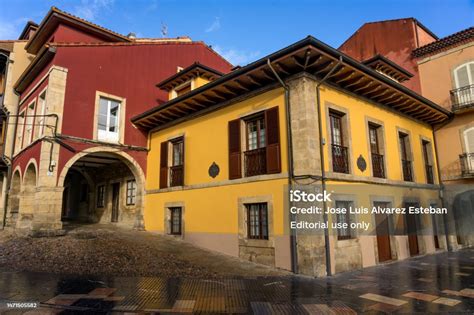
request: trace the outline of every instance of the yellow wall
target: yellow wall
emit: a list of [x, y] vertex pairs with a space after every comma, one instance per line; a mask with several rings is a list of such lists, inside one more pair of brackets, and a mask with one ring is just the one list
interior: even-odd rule
[[[383, 122], [384, 126], [384, 137], [386, 142], [384, 157], [387, 173], [387, 179], [402, 181], [402, 176], [401, 159], [397, 127], [403, 129], [410, 131], [410, 142], [413, 155], [413, 165], [415, 182], [420, 183], [426, 183], [425, 168], [425, 162], [423, 156], [420, 136], [427, 138], [431, 142], [434, 161], [432, 162], [435, 181], [437, 183], [436, 166], [436, 161], [432, 131], [431, 126], [419, 122], [415, 120], [401, 115], [393, 111], [376, 105], [329, 87], [325, 87], [321, 89], [321, 101], [323, 113], [322, 117], [323, 125], [323, 133], [327, 143], [329, 144], [330, 135], [327, 126], [327, 114], [326, 114], [328, 103], [341, 107], [348, 111], [350, 126], [350, 133], [352, 153], [351, 166], [352, 174], [358, 176], [365, 176], [370, 177], [371, 173], [369, 159], [369, 143], [366, 116]], [[363, 172], [356, 167], [357, 159], [361, 154], [367, 162], [367, 169]], [[325, 169], [329, 170], [329, 156], [328, 156], [330, 145], [325, 145]], [[382, 142], [383, 138], [378, 140]]]
[[[151, 149], [148, 155], [146, 190], [151, 191], [159, 188], [159, 177], [160, 143], [184, 134], [185, 144], [185, 185], [217, 185], [222, 186], [205, 189], [198, 189], [165, 193], [147, 194], [145, 206], [145, 220], [146, 228], [150, 230], [163, 230], [164, 202], [181, 201], [186, 202], [186, 231], [199, 230], [209, 232], [229, 232], [236, 233], [238, 227], [237, 222], [237, 197], [247, 196], [266, 195], [274, 191], [274, 209], [275, 217], [279, 220], [283, 220], [283, 185], [288, 181], [284, 179], [276, 179], [236, 185], [228, 185], [236, 182], [228, 180], [228, 122], [275, 106], [279, 106], [281, 159], [282, 173], [287, 173], [287, 163], [286, 146], [284, 98], [282, 89], [276, 89], [250, 99], [167, 129], [151, 134]], [[214, 162], [220, 167], [220, 174], [215, 178], [210, 177], [208, 173], [209, 166]], [[275, 227], [282, 227], [282, 222], [275, 222]], [[223, 212], [216, 215], [215, 209]]]

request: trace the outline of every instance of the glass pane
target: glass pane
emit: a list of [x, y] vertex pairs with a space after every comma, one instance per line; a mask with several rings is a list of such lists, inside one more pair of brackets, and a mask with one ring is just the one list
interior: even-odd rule
[[457, 81], [458, 86], [456, 87], [459, 88], [464, 87], [469, 85], [469, 81], [467, 65], [460, 68], [456, 71]]
[[265, 139], [265, 133], [266, 129], [265, 128], [265, 124], [264, 119], [261, 119], [260, 121], [259, 119], [260, 136], [259, 143], [259, 147], [261, 148], [266, 146]]
[[98, 129], [101, 130], [106, 130], [107, 118], [108, 105], [108, 101], [105, 99], [101, 98], [100, 101], [99, 105], [98, 122]]
[[110, 110], [109, 127], [109, 131], [112, 132], [118, 132], [118, 124], [119, 108], [119, 104], [118, 102], [110, 101]]
[[257, 148], [257, 121], [247, 122], [248, 136], [248, 148], [249, 150], [253, 150]]

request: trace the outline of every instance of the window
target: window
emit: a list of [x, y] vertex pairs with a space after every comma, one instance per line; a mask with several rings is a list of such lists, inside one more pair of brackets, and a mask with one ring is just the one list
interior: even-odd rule
[[119, 132], [120, 110], [121, 103], [120, 102], [102, 97], [101, 96], [99, 101], [98, 120], [98, 140], [106, 141], [111, 142], [119, 142]]
[[[253, 176], [265, 174], [275, 174], [281, 172], [280, 146], [279, 117], [279, 110], [277, 106], [264, 111], [244, 118], [228, 121], [229, 179], [236, 179], [245, 176]], [[242, 166], [244, 168], [242, 173]], [[242, 157], [244, 158], [243, 164]]]
[[248, 239], [268, 239], [268, 220], [267, 203], [257, 203], [253, 204], [246, 204], [247, 214]]
[[371, 155], [373, 175], [374, 177], [383, 178], [385, 177], [384, 170], [384, 156], [380, 153], [379, 134], [379, 130], [380, 126], [370, 123], [369, 124], [369, 139]]
[[181, 235], [182, 233], [182, 228], [181, 230], [182, 224], [181, 225], [182, 217], [182, 208], [180, 207], [171, 207], [170, 209], [169, 207], [170, 215], [170, 234], [175, 235]]
[[462, 174], [465, 175], [469, 175], [474, 174], [474, 127], [470, 127], [472, 128], [469, 128], [463, 132], [464, 150], [464, 154], [460, 155], [461, 160], [461, 164]]
[[36, 126], [35, 131], [35, 137], [36, 139], [42, 137], [44, 134], [45, 123], [45, 119], [44, 115], [46, 114], [46, 91], [44, 91], [44, 92], [40, 94], [38, 101], [37, 115], [39, 115], [36, 117], [37, 123], [34, 125]]
[[454, 75], [456, 88], [460, 88], [465, 87], [472, 85], [474, 85], [474, 61], [472, 61], [457, 67], [454, 71]]
[[406, 133], [399, 132], [399, 138], [401, 154], [401, 158], [403, 175], [403, 180], [406, 181], [413, 181], [412, 170], [412, 163], [410, 158], [409, 145], [409, 137]]
[[137, 188], [136, 181], [134, 180], [128, 180], [126, 186], [127, 189], [126, 190], [127, 195], [126, 196], [126, 205], [135, 205], [136, 199], [136, 192]]
[[17, 141], [16, 148], [17, 148], [21, 149], [23, 146], [22, 141], [23, 143], [23, 136], [25, 121], [25, 111], [24, 111], [20, 113], [18, 117], [18, 124], [17, 137]]
[[337, 230], [337, 234], [338, 240], [352, 239], [350, 224], [351, 224], [351, 220], [349, 212], [352, 202], [348, 201], [336, 201], [335, 206], [336, 208], [343, 209], [347, 209], [346, 213], [340, 214], [338, 213], [336, 216], [337, 223], [340, 224], [346, 223], [347, 224], [347, 228], [338, 228]]
[[105, 205], [105, 185], [100, 185], [99, 187], [98, 185], [97, 196], [97, 208], [103, 208]]
[[172, 165], [170, 168], [170, 187], [178, 186], [182, 186], [184, 183], [184, 139], [185, 138], [181, 137], [172, 141], [171, 140], [172, 150]]
[[332, 161], [333, 171], [341, 173], [349, 173], [348, 153], [348, 149], [344, 145], [344, 136], [343, 132], [342, 119], [344, 115], [338, 112], [330, 111], [329, 114], [330, 125], [331, 139]]
[[264, 174], [266, 173], [266, 149], [265, 136], [265, 118], [263, 113], [249, 119], [245, 121], [246, 131], [246, 142], [247, 149], [244, 153], [245, 171], [245, 176], [252, 176]]
[[25, 130], [25, 136], [26, 144], [24, 145], [28, 145], [31, 143], [32, 139], [34, 122], [35, 108], [35, 102], [33, 102], [28, 105], [26, 117]]
[[423, 155], [425, 163], [425, 171], [427, 183], [432, 184], [434, 183], [433, 173], [433, 169], [431, 155], [431, 145], [429, 141], [423, 140], [422, 143], [422, 147]]

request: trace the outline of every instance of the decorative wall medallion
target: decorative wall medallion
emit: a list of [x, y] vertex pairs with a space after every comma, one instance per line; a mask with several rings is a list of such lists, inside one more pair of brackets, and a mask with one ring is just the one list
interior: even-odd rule
[[357, 165], [360, 171], [361, 170], [363, 173], [366, 170], [367, 164], [365, 160], [362, 155], [360, 155], [357, 160]]
[[213, 162], [211, 166], [210, 165], [208, 172], [210, 177], [214, 178], [219, 174], [220, 170], [219, 166], [214, 162]]

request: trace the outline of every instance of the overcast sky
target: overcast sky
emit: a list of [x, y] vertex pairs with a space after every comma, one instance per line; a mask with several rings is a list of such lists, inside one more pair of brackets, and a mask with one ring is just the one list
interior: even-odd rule
[[414, 17], [438, 35], [442, 37], [474, 25], [474, 0], [432, 0], [370, 1], [366, 0], [342, 1], [302, 1], [298, 0], [286, 1], [239, 1], [222, 0], [218, 1], [124, 0], [79, 0], [75, 1], [23, 0], [0, 0], [0, 39], [16, 39], [21, 31], [26, 21], [31, 20], [39, 23], [52, 5], [125, 35], [132, 31], [139, 37], [162, 37], [163, 31], [168, 38], [184, 35], [190, 36], [194, 40], [203, 40], [234, 64], [244, 65], [301, 39], [309, 34], [336, 48], [365, 22], [408, 17]]

